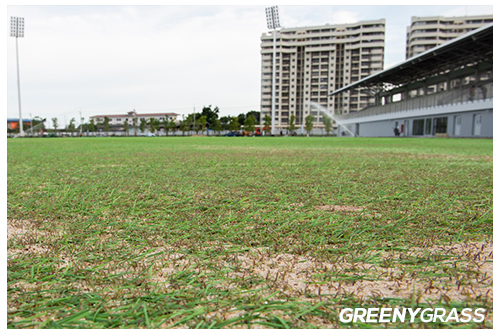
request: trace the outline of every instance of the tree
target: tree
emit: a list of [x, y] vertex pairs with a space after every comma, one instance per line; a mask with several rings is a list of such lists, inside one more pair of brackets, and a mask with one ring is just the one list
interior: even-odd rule
[[240, 125], [243, 126], [246, 118], [245, 114], [242, 113], [238, 115], [237, 118]]
[[96, 130], [96, 126], [93, 118], [90, 118], [89, 126], [88, 127], [90, 132], [95, 132]]
[[106, 116], [104, 118], [104, 124], [103, 122], [104, 128], [105, 133], [106, 131], [106, 134], [107, 136], [110, 129], [110, 125], [109, 123], [110, 119]]
[[220, 118], [220, 122], [222, 126], [223, 130], [228, 130], [228, 127], [231, 121], [232, 120], [230, 116], [224, 116]]
[[205, 128], [208, 129], [207, 124], [207, 116], [201, 116], [196, 122], [196, 126], [199, 131], [203, 131]]
[[190, 128], [191, 129], [198, 133], [199, 123], [196, 121], [202, 116], [198, 113], [194, 113], [189, 115], [188, 116], [185, 120], [187, 128], [186, 132], [187, 130], [188, 132]]
[[134, 128], [134, 136], [137, 136], [137, 117], [135, 117], [132, 119], [132, 123]]
[[54, 117], [53, 119], [52, 117], [52, 122], [54, 130], [55, 131], [57, 131], [58, 125], [58, 119]]
[[81, 123], [80, 126], [82, 130], [82, 134], [88, 132], [89, 130], [89, 123]]
[[75, 122], [75, 118], [72, 118], [70, 121], [69, 125], [67, 129], [70, 133], [71, 131], [71, 136], [73, 136], [73, 133], [76, 129]]
[[313, 128], [313, 124], [314, 116], [310, 114], [305, 119], [305, 127], [307, 134], [308, 138], [310, 136], [310, 132], [311, 132]]
[[323, 115], [323, 123], [325, 127], [325, 131], [326, 131], [328, 137], [330, 131], [332, 130], [332, 119], [326, 115]]
[[168, 135], [168, 133], [170, 129], [169, 124], [170, 126], [169, 119], [168, 115], [165, 115], [165, 118], [163, 120], [163, 124], [164, 130], [166, 134], [167, 137]]
[[170, 121], [167, 128], [171, 130], [173, 132], [175, 132], [177, 129], [177, 125], [176, 123], [173, 119], [171, 120]]
[[32, 126], [34, 127], [38, 125], [43, 124], [42, 127], [45, 131], [45, 127], [44, 122], [47, 120], [45, 119], [40, 118], [42, 117], [36, 116], [35, 116], [32, 121]]
[[238, 120], [238, 117], [232, 117], [231, 121], [229, 125], [229, 130], [232, 131], [239, 131], [241, 126]]
[[144, 133], [145, 130], [147, 125], [147, 121], [143, 118], [142, 117], [140, 121], [139, 130], [142, 132], [140, 133]]
[[182, 132], [183, 137], [185, 133], [187, 131], [189, 131], [190, 124], [188, 122], [189, 117], [185, 120], [181, 121], [180, 125], [180, 129]]
[[168, 116], [165, 116], [165, 117], [162, 122], [164, 131], [165, 131], [165, 135], [168, 136], [168, 133], [170, 129], [169, 126], [169, 121]]
[[220, 133], [223, 129], [222, 123], [221, 123], [219, 119], [215, 119], [213, 126], [212, 124], [212, 129], [220, 135]]
[[245, 131], [252, 132], [256, 131], [255, 130], [255, 119], [253, 115], [251, 113], [246, 119], [244, 123], [244, 127]]
[[39, 132], [41, 136], [43, 133], [46, 129], [45, 128], [45, 124], [46, 119], [44, 119], [40, 118], [42, 117], [36, 116], [32, 118], [29, 130], [28, 131], [30, 132], [31, 136], [33, 136], [35, 132]]
[[255, 124], [260, 124], [260, 112], [256, 111], [252, 111], [254, 110], [247, 112], [246, 117], [247, 119], [250, 115], [254, 115], [253, 116], [255, 120]]
[[213, 129], [213, 125], [216, 119], [218, 119], [219, 108], [216, 106], [212, 111], [212, 108], [210, 104], [208, 107], [205, 107], [202, 109], [201, 116], [206, 116], [207, 129]]
[[296, 128], [295, 123], [295, 117], [292, 113], [291, 117], [290, 115], [288, 130], [292, 133], [295, 129]]
[[149, 126], [150, 132], [154, 134], [157, 128], [157, 120], [153, 117], [151, 117], [148, 124]]
[[270, 115], [265, 115], [264, 118], [264, 131], [269, 135], [271, 130], [272, 120]]
[[124, 131], [128, 137], [128, 132], [129, 128], [128, 119], [126, 119], [123, 124]]

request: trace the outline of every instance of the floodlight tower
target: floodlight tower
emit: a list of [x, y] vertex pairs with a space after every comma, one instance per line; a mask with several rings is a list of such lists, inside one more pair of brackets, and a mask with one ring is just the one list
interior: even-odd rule
[[19, 114], [19, 118], [20, 136], [24, 138], [23, 122], [22, 118], [21, 105], [20, 81], [19, 70], [18, 42], [18, 37], [24, 37], [24, 18], [18, 17], [11, 17], [11, 32], [10, 36], [16, 38], [16, 48], [17, 70], [17, 74], [18, 96]]
[[280, 27], [278, 7], [276, 5], [271, 7], [267, 7], [266, 10], [267, 25], [268, 29], [273, 29], [273, 47], [272, 70], [272, 105], [271, 110], [272, 116], [271, 134], [275, 135], [275, 97], [276, 93], [275, 91], [276, 81], [275, 76], [276, 78], [276, 29]]

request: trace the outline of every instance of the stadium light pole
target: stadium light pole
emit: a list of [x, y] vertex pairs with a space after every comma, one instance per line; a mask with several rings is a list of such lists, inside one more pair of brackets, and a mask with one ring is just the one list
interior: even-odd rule
[[267, 7], [266, 10], [267, 25], [268, 29], [273, 29], [273, 47], [272, 70], [272, 109], [271, 114], [272, 112], [271, 134], [274, 135], [275, 133], [275, 100], [276, 90], [275, 92], [276, 76], [276, 29], [280, 27], [278, 7], [276, 5], [271, 7]]
[[23, 122], [22, 118], [21, 105], [20, 81], [19, 68], [18, 44], [18, 37], [24, 37], [24, 18], [18, 17], [11, 17], [11, 32], [10, 36], [16, 38], [16, 49], [17, 71], [17, 76], [18, 96], [19, 114], [19, 118], [20, 136], [24, 138]]

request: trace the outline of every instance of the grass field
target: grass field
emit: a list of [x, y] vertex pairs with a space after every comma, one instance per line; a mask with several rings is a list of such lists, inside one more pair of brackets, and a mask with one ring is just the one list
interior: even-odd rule
[[[8, 328], [346, 328], [350, 327], [455, 328], [492, 328], [493, 304], [493, 140], [451, 139], [367, 138], [163, 138], [57, 138], [8, 140], [7, 200], [8, 249], [7, 322]], [[347, 307], [401, 307], [486, 308], [486, 321], [480, 322], [364, 324], [339, 322], [338, 311]]]

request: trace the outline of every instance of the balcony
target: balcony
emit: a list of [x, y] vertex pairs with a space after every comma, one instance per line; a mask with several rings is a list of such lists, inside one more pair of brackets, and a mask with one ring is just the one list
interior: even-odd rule
[[[470, 85], [461, 89], [456, 89], [408, 99], [395, 102], [388, 103], [384, 105], [369, 106], [366, 108], [357, 112], [345, 115], [336, 116], [340, 119], [349, 119], [393, 113], [404, 112], [423, 109], [446, 107], [447, 106], [461, 105], [488, 102], [492, 105], [493, 99], [493, 86], [492, 82], [486, 83], [477, 82], [477, 86], [473, 91]], [[482, 84], [483, 90], [478, 87]]]

